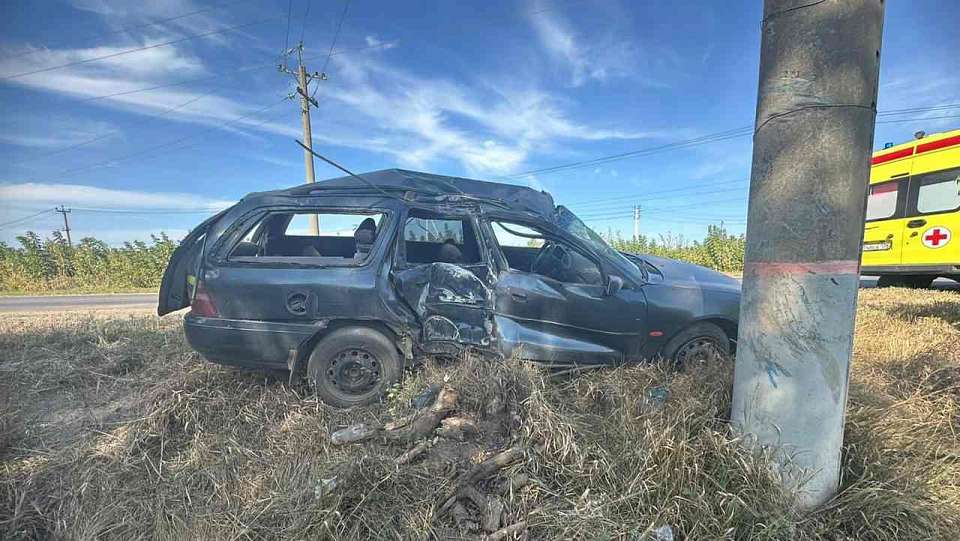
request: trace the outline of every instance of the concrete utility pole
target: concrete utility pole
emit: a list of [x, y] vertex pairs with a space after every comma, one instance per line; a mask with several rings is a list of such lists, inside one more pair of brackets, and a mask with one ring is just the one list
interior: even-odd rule
[[69, 224], [67, 214], [73, 211], [71, 209], [67, 209], [62, 205], [55, 209], [55, 211], [63, 215], [64, 225], [64, 230], [68, 241], [68, 245], [72, 247], [72, 243]]
[[[297, 69], [295, 73], [284, 65], [279, 66], [280, 71], [291, 74], [296, 76], [298, 85], [297, 89], [300, 99], [304, 144], [309, 150], [304, 149], [306, 183], [315, 183], [314, 161], [312, 152], [312, 130], [310, 118], [310, 105], [318, 106], [318, 102], [309, 94], [309, 83], [315, 79], [320, 80], [326, 80], [326, 74], [320, 73], [308, 74], [303, 61], [303, 45], [301, 41], [296, 48], [284, 52], [288, 55], [295, 50], [297, 54]], [[319, 217], [315, 214], [310, 214], [310, 230], [313, 235], [319, 235]]]
[[796, 492], [802, 506], [817, 506], [832, 497], [838, 485], [845, 409], [859, 278], [859, 266], [876, 106], [883, 14], [883, 0], [765, 0], [744, 273], [732, 414], [732, 423], [754, 443], [779, 450], [776, 454], [785, 485]]
[[640, 228], [640, 205], [635, 205], [634, 211], [633, 222], [633, 239], [634, 243], [639, 242]]

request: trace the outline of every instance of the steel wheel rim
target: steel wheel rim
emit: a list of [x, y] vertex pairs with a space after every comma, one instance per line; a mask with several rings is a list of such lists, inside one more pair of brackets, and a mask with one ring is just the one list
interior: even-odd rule
[[373, 354], [363, 349], [354, 347], [344, 349], [334, 355], [323, 374], [323, 380], [327, 387], [338, 394], [351, 397], [362, 396], [376, 391], [382, 378], [382, 365], [379, 359]]
[[721, 348], [716, 339], [708, 337], [697, 337], [683, 344], [677, 351], [675, 358], [676, 362], [681, 365], [696, 364], [705, 364], [722, 360], [723, 356]]

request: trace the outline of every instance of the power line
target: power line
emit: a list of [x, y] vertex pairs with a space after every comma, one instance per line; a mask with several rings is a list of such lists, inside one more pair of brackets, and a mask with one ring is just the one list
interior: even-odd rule
[[[30, 157], [24, 160], [15, 161], [10, 163], [15, 164], [26, 163], [66, 152], [101, 140], [115, 136], [120, 132], [110, 132], [105, 134], [43, 154]], [[203, 93], [177, 105], [170, 107], [155, 115], [151, 118], [162, 118], [172, 112], [179, 110], [212, 94], [215, 89], [211, 89], [210, 91]]]
[[286, 30], [284, 42], [283, 51], [287, 51], [289, 48], [289, 39], [291, 20], [292, 6], [293, 0], [288, 0], [287, 21], [286, 26]]
[[238, 25], [235, 25], [213, 31], [185, 36], [178, 39], [160, 43], [121, 51], [97, 57], [80, 60], [63, 64], [10, 75], [0, 76], [0, 80], [9, 80], [31, 75], [42, 73], [116, 57], [175, 44], [213, 35], [225, 33], [230, 31], [274, 21], [275, 19], [266, 19]]
[[214, 213], [219, 212], [223, 208], [198, 208], [194, 210], [189, 209], [177, 208], [166, 209], [160, 208], [146, 208], [142, 209], [122, 208], [94, 208], [72, 207], [74, 211], [89, 213], [104, 213], [127, 214], [197, 214]]
[[[160, 25], [199, 14], [224, 8], [228, 6], [249, 1], [250, 0], [238, 0], [231, 2], [227, 2], [220, 5], [216, 5], [163, 19], [159, 19], [152, 22], [145, 23], [123, 27], [112, 31], [92, 34], [79, 38], [79, 40], [84, 40], [131, 32], [129, 31], [133, 30]], [[45, 50], [30, 49], [0, 56], [0, 61], [19, 56], [30, 56], [44, 51]]]
[[[215, 129], [220, 129], [265, 111], [278, 105], [286, 101], [286, 96], [282, 100], [257, 110], [245, 114], [200, 131], [200, 132], [173, 140], [132, 153], [115, 158], [80, 167], [62, 171], [55, 176], [62, 177], [116, 163], [147, 154], [155, 154], [158, 149], [169, 148], [174, 148], [183, 143]], [[256, 125], [262, 124], [263, 121]]]
[[947, 115], [945, 116], [925, 117], [904, 119], [888, 120], [877, 121], [876, 124], [887, 124], [907, 122], [918, 122], [928, 120], [951, 119], [960, 118], [960, 115]]
[[300, 37], [300, 42], [302, 42], [304, 37], [305, 29], [307, 22], [312, 3], [311, 0], [307, 0], [305, 11], [303, 16]]
[[15, 226], [45, 214], [56, 212], [56, 209], [50, 208], [41, 211], [30, 215], [6, 222], [0, 224], [0, 228], [5, 228], [11, 226]]
[[[501, 179], [518, 179], [535, 175], [582, 168], [625, 159], [655, 154], [661, 152], [728, 140], [753, 134], [753, 125], [712, 133], [699, 137], [651, 147], [579, 161], [526, 171], [501, 177]], [[942, 104], [934, 106], [897, 109], [880, 112], [878, 116], [885, 117], [908, 113], [942, 110], [960, 107], [960, 104]], [[926, 120], [922, 118], [916, 119], [901, 119], [886, 121], [878, 121], [878, 123], [888, 123]], [[952, 118], [950, 117], [937, 117], [941, 118]]]
[[342, 28], [351, 0], [345, 0], [343, 9], [341, 13], [328, 53], [321, 70], [321, 73], [327, 72], [326, 71]]
[[[685, 192], [698, 191], [707, 188], [749, 181], [749, 179], [729, 179], [729, 180], [705, 182], [691, 186], [669, 189], [665, 190], [657, 189], [652, 192], [656, 194], [655, 198], [661, 198], [661, 194], [681, 194]], [[624, 198], [631, 197], [641, 197], [648, 200], [647, 194], [652, 193], [649, 188], [647, 191], [623, 194], [615, 197], [609, 197], [571, 202], [567, 206], [575, 205], [579, 208], [602, 206], [612, 203], [620, 203]]]
[[530, 170], [500, 178], [507, 179], [518, 179], [539, 174], [556, 172], [563, 170], [577, 169], [614, 161], [651, 154], [668, 150], [730, 139], [752, 134], [752, 126], [747, 126], [715, 133], [691, 139], [611, 155], [538, 169]]

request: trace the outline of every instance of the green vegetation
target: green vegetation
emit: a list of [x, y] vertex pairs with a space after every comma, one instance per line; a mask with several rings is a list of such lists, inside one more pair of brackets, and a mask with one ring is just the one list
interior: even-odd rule
[[746, 237], [729, 234], [723, 226], [709, 225], [706, 238], [701, 241], [689, 241], [683, 237], [670, 234], [662, 235], [656, 238], [641, 235], [637, 241], [623, 239], [619, 232], [606, 234], [607, 241], [616, 249], [627, 252], [655, 255], [690, 262], [723, 272], [735, 273], [742, 272]]
[[164, 268], [177, 244], [164, 234], [152, 237], [150, 243], [136, 241], [117, 248], [108, 246], [105, 242], [88, 237], [71, 247], [58, 231], [46, 239], [42, 239], [32, 231], [17, 237], [20, 247], [14, 248], [0, 242], [0, 292], [8, 294], [38, 294], [92, 292], [123, 292], [158, 289]]
[[[103, 241], [88, 237], [71, 247], [59, 232], [54, 232], [45, 240], [32, 231], [17, 237], [20, 247], [13, 247], [0, 242], [0, 294], [41, 294], [152, 291], [158, 288], [166, 264], [177, 244], [163, 233], [153, 237], [150, 243], [138, 241], [125, 243], [121, 248], [110, 247]], [[657, 238], [641, 236], [637, 242], [623, 239], [619, 233], [609, 233], [606, 238], [616, 249], [636, 253], [644, 253], [687, 261], [725, 272], [741, 272], [743, 267], [744, 237], [729, 234], [723, 226], [709, 226], [706, 238], [701, 241], [689, 241], [680, 236], [662, 235]]]

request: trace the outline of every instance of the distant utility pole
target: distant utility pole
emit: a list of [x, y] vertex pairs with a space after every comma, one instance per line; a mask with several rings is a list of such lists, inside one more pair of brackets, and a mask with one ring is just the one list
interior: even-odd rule
[[633, 222], [633, 239], [634, 243], [639, 243], [640, 227], [640, 205], [635, 205], [634, 209]]
[[[279, 66], [279, 71], [295, 76], [297, 80], [297, 92], [300, 98], [304, 145], [308, 148], [304, 150], [306, 183], [315, 183], [314, 162], [312, 152], [312, 130], [310, 116], [310, 106], [318, 107], [318, 101], [309, 95], [309, 84], [315, 80], [326, 80], [326, 74], [317, 72], [309, 75], [303, 62], [303, 42], [301, 41], [295, 48], [285, 51], [285, 57], [296, 51], [297, 57], [297, 67], [295, 72], [286, 65], [286, 61]], [[315, 214], [310, 214], [310, 229], [312, 234], [319, 235], [319, 217]]]
[[64, 222], [64, 230], [68, 241], [68, 245], [72, 247], [72, 243], [69, 224], [67, 214], [71, 213], [73, 209], [68, 209], [61, 205], [55, 209], [55, 211], [62, 214]]
[[859, 265], [876, 106], [884, 7], [882, 0], [852, 0], [820, 2], [793, 0], [765, 0], [743, 285], [731, 420], [750, 443], [775, 450], [782, 480], [806, 508], [822, 504], [834, 495], [838, 485], [859, 276]]

